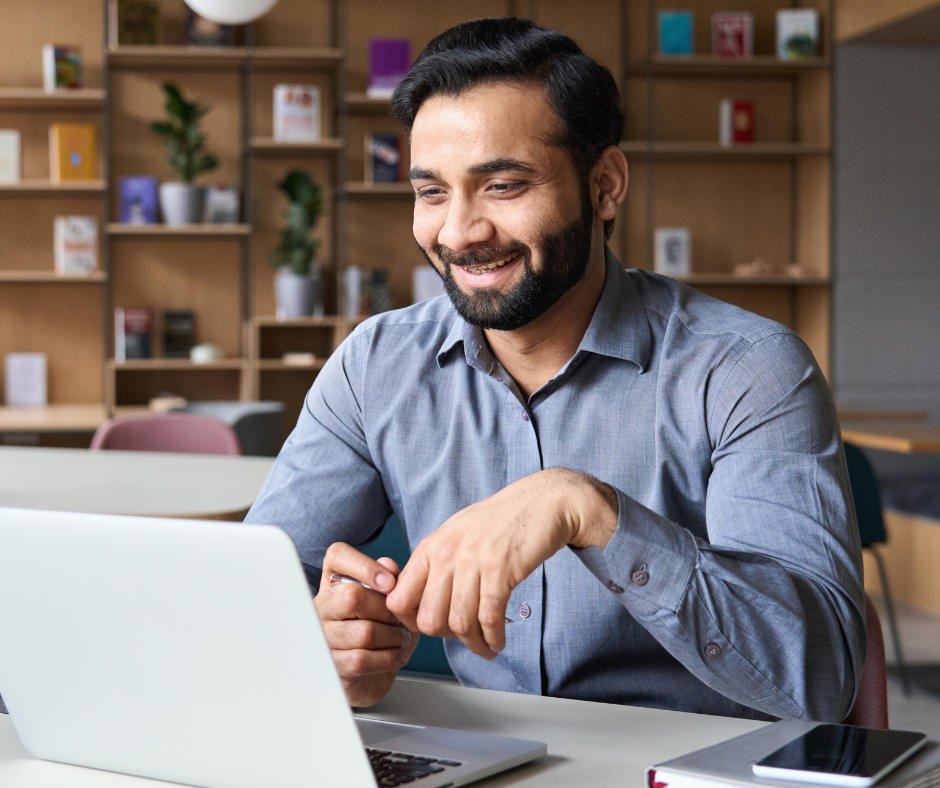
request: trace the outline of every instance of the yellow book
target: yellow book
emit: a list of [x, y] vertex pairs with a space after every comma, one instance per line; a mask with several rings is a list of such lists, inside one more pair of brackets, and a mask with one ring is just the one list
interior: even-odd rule
[[55, 123], [50, 125], [50, 175], [52, 183], [95, 180], [97, 175], [97, 137], [95, 125], [79, 123]]

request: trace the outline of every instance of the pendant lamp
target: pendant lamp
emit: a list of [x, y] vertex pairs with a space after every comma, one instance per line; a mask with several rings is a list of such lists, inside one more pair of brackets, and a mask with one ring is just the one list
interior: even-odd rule
[[236, 25], [249, 23], [261, 17], [266, 13], [276, 4], [277, 0], [185, 0], [186, 4], [195, 12], [206, 19], [221, 24]]

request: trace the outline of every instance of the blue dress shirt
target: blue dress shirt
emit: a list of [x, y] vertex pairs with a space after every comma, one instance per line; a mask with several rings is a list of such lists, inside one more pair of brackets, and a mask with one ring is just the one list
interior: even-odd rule
[[604, 291], [577, 352], [558, 374], [526, 400], [488, 347], [482, 332], [459, 318], [446, 296], [377, 316], [361, 324], [329, 359], [309, 392], [302, 412], [246, 521], [276, 525], [292, 536], [311, 583], [316, 584], [327, 547], [338, 540], [359, 546], [374, 538], [394, 511], [413, 548], [452, 514], [543, 468], [563, 467], [591, 475], [614, 488], [620, 505], [617, 529], [606, 548], [563, 549], [516, 587], [508, 605], [507, 646], [494, 662], [483, 660], [454, 639], [445, 644], [454, 673], [466, 686], [754, 718], [842, 719], [852, 704], [865, 648], [861, 553], [836, 414], [827, 384], [810, 352], [791, 330], [646, 271], [624, 270], [608, 251]]

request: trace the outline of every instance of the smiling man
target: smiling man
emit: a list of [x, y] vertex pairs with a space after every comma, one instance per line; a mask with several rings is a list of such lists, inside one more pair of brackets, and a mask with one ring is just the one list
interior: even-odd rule
[[[360, 707], [383, 697], [423, 633], [444, 636], [449, 662], [463, 684], [494, 689], [757, 718], [805, 717], [840, 721], [851, 708], [865, 648], [859, 544], [835, 413], [826, 383], [809, 351], [790, 330], [645, 271], [624, 271], [605, 245], [628, 188], [627, 164], [618, 146], [624, 123], [614, 79], [565, 35], [516, 19], [490, 19], [459, 25], [432, 40], [395, 93], [392, 111], [411, 133], [415, 241], [446, 285], [447, 296], [367, 320], [330, 358], [307, 396], [306, 405], [247, 520], [281, 526], [293, 537], [316, 595], [316, 604], [349, 700]], [[402, 572], [390, 559], [371, 560], [356, 549], [377, 534], [395, 512], [415, 552]], [[352, 584], [329, 585], [331, 571], [349, 575], [380, 592]]]

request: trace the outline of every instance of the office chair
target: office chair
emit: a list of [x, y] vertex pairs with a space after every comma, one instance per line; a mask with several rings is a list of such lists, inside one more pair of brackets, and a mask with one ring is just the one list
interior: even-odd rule
[[888, 712], [886, 669], [883, 635], [877, 611], [867, 593], [865, 597], [867, 639], [868, 643], [856, 700], [849, 714], [844, 720], [844, 724], [874, 728], [887, 729], [889, 725]]
[[169, 411], [173, 413], [187, 413], [214, 418], [224, 422], [232, 427], [238, 437], [242, 453], [247, 456], [263, 456], [276, 457], [282, 445], [285, 410], [285, 403], [275, 401], [257, 401], [253, 402], [231, 401], [195, 401]]
[[901, 645], [894, 606], [883, 561], [876, 547], [877, 544], [885, 544], [887, 539], [877, 478], [868, 459], [859, 448], [849, 443], [843, 443], [862, 547], [869, 550], [875, 559], [879, 572], [889, 626], [894, 646], [898, 670], [905, 696], [909, 693], [909, 678]]
[[226, 455], [241, 455], [241, 449], [237, 435], [230, 426], [216, 419], [196, 415], [172, 413], [113, 418], [98, 428], [93, 437], [90, 448], [94, 450], [117, 450], [192, 453]]

